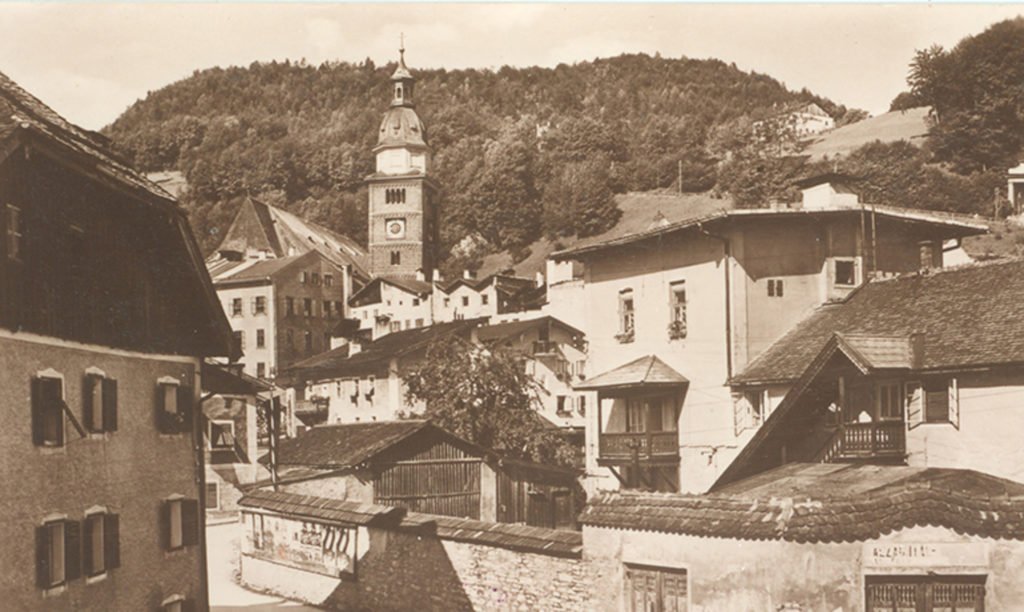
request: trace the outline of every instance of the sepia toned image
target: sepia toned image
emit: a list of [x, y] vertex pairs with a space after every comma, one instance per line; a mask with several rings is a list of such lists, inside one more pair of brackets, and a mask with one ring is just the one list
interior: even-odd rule
[[923, 4], [11, 3], [0, 3], [0, 407], [0, 610], [190, 612], [218, 611], [1011, 612], [1024, 610], [1024, 10], [1011, 4]]

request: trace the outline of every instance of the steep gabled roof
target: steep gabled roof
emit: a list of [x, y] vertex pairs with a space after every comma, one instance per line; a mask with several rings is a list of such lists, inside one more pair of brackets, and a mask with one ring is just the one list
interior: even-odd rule
[[[793, 382], [799, 377], [833, 334], [838, 332], [855, 348], [860, 342], [862, 352], [889, 353], [884, 359], [901, 359], [896, 353], [905, 349], [905, 338], [921, 333], [921, 361], [916, 367], [926, 370], [960, 369], [969, 367], [1024, 363], [1024, 326], [1011, 324], [1018, 318], [1024, 299], [1024, 260], [1014, 259], [975, 264], [869, 282], [855, 291], [844, 301], [821, 306], [769, 347], [730, 381], [737, 385]], [[904, 338], [904, 348], [899, 348], [900, 340], [892, 339], [883, 347], [877, 337]], [[864, 343], [871, 337], [877, 338], [869, 349]], [[873, 359], [883, 359], [879, 353]]]
[[277, 207], [259, 201], [251, 197], [246, 197], [217, 250], [244, 253], [249, 250], [268, 251], [278, 258], [302, 254], [315, 249], [337, 266], [351, 265], [356, 274], [364, 279], [368, 279], [367, 256], [364, 250], [353, 240]]
[[[86, 130], [70, 122], [25, 90], [4, 74], [0, 72], [0, 162], [26, 142], [30, 143], [39, 151], [60, 161], [81, 175], [129, 195], [134, 202], [170, 213], [178, 237], [181, 257], [187, 259], [199, 294], [203, 297], [207, 327], [199, 333], [207, 339], [201, 349], [206, 356], [228, 356], [235, 357], [230, 326], [209, 277], [186, 215], [170, 194], [137, 172], [113, 150], [108, 139], [99, 133]], [[153, 223], [166, 222], [153, 217]]]
[[1024, 540], [1024, 484], [970, 470], [869, 465], [792, 463], [704, 495], [669, 494], [622, 491], [603, 493], [589, 503], [579, 518], [584, 526], [651, 531], [744, 540], [780, 540], [805, 543], [822, 542], [854, 542], [874, 539], [896, 530], [918, 526], [937, 526], [980, 537]]
[[656, 356], [648, 355], [635, 360], [589, 379], [573, 387], [577, 390], [607, 390], [631, 388], [650, 386], [679, 386], [688, 384], [689, 380]]
[[115, 181], [130, 190], [144, 194], [151, 203], [154, 197], [166, 204], [173, 204], [174, 200], [170, 194], [137, 172], [113, 150], [108, 139], [101, 134], [84, 129], [68, 121], [37, 98], [33, 96], [0, 71], [0, 136], [14, 137], [20, 132], [27, 132], [56, 145], [73, 156], [90, 161], [90, 166], [102, 176]]

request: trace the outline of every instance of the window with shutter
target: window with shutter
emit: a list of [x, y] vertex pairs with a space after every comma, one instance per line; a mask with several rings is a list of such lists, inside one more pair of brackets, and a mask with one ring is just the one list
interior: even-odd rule
[[119, 526], [119, 515], [111, 513], [103, 514], [104, 522], [104, 542], [103, 540], [105, 568], [108, 570], [114, 569], [120, 567]]
[[199, 544], [200, 513], [198, 500], [194, 499], [185, 499], [181, 501], [181, 528], [182, 542], [184, 546], [191, 546]]
[[83, 416], [86, 428], [93, 433], [107, 432], [117, 431], [117, 381], [98, 374], [86, 374], [83, 383]]
[[50, 522], [36, 528], [36, 552], [37, 586], [46, 589], [59, 586], [76, 577], [81, 573], [77, 571], [67, 571], [68, 561], [78, 564], [79, 558], [77, 550], [71, 555], [69, 551], [78, 547], [77, 522], [73, 533], [68, 527], [73, 524], [62, 520]]
[[625, 567], [625, 586], [627, 609], [631, 612], [684, 612], [688, 611], [688, 579], [687, 570], [631, 565]]
[[60, 378], [42, 377], [32, 378], [31, 400], [33, 443], [39, 446], [62, 446], [64, 442], [64, 433], [63, 382]]
[[102, 574], [106, 571], [105, 555], [106, 547], [104, 514], [93, 514], [85, 517], [83, 522], [82, 557], [84, 565], [85, 574], [90, 577]]
[[932, 423], [949, 421], [949, 386], [948, 379], [929, 379], [924, 381], [925, 421]]
[[906, 402], [907, 420], [909, 428], [913, 428], [924, 422], [924, 400], [922, 388], [920, 382], [909, 382], [905, 384], [905, 396]]
[[82, 549], [81, 524], [76, 521], [64, 521], [64, 577], [66, 581], [70, 581], [80, 578], [82, 574], [82, 562], [81, 553]]

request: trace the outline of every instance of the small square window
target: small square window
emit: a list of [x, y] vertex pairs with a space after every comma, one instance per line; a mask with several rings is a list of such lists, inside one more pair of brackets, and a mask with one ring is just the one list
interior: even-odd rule
[[462, 306], [464, 307], [468, 307], [470, 302], [469, 296], [463, 296], [462, 299]]
[[230, 420], [209, 420], [209, 439], [211, 448], [232, 448], [234, 444], [234, 422]]
[[853, 260], [834, 260], [835, 280], [835, 284], [841, 286], [852, 286], [856, 285], [856, 262]]

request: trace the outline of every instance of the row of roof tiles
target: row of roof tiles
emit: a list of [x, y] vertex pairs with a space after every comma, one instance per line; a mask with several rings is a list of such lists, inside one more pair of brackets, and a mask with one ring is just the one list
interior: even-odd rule
[[270, 491], [252, 491], [239, 501], [240, 507], [266, 510], [301, 519], [320, 521], [347, 526], [378, 526], [424, 534], [429, 533], [442, 539], [495, 546], [516, 550], [579, 558], [582, 552], [582, 536], [579, 532], [501, 523], [494, 523], [462, 518], [411, 512], [396, 507]]

